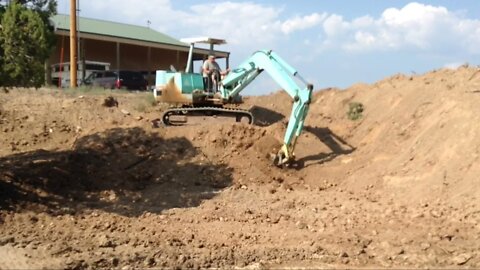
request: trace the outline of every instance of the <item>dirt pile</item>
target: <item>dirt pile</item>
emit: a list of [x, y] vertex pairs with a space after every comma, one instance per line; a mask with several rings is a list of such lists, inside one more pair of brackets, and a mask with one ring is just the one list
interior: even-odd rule
[[[440, 70], [417, 76], [398, 75], [381, 81], [372, 85], [357, 85], [346, 91], [331, 90], [317, 93], [306, 125], [327, 127], [355, 148], [343, 166], [352, 173], [343, 177], [346, 185], [355, 188], [372, 184], [381, 186], [384, 191], [398, 195], [397, 199], [419, 201], [423, 199], [442, 198], [449, 198], [453, 201], [463, 200], [467, 201], [479, 198], [478, 175], [480, 168], [477, 164], [480, 148], [479, 133], [480, 69], [463, 67], [457, 70]], [[359, 121], [353, 123], [346, 118], [347, 105], [353, 101], [360, 102], [365, 106], [364, 117]]]
[[[407, 76], [399, 74], [370, 85], [364, 84], [357, 84], [346, 90], [326, 89], [315, 93], [306, 122], [306, 127], [296, 151], [300, 160], [305, 162], [306, 178], [310, 183], [318, 183], [318, 177], [335, 178], [347, 187], [357, 188], [375, 185], [397, 195], [399, 200], [405, 199], [417, 201], [439, 197], [452, 198], [452, 202], [463, 197], [467, 201], [480, 197], [479, 189], [474, 188], [480, 166], [476, 166], [479, 153], [479, 139], [478, 125], [480, 93], [480, 72], [478, 68], [462, 67], [457, 70], [443, 69], [420, 75]], [[247, 100], [248, 104], [262, 104], [261, 120], [271, 115], [279, 121], [284, 121], [288, 117], [291, 106], [287, 93], [282, 92]], [[364, 105], [363, 117], [357, 121], [350, 121], [347, 114], [349, 103], [358, 102]], [[269, 114], [270, 110], [281, 115]]]
[[72, 146], [76, 139], [92, 133], [110, 128], [140, 126], [146, 128], [151, 126], [150, 121], [158, 117], [158, 111], [161, 107], [152, 108], [149, 104], [153, 98], [146, 94], [139, 95], [131, 94], [113, 94], [118, 101], [119, 106], [111, 108], [102, 105], [106, 97], [112, 95], [108, 93], [66, 93], [61, 91], [16, 89], [7, 94], [0, 95], [0, 122], [1, 126], [0, 149], [0, 155], [6, 155], [12, 153], [28, 151], [32, 149], [61, 149]]
[[[296, 158], [301, 167], [284, 171], [272, 166], [268, 157], [277, 150], [283, 138], [291, 107], [291, 98], [282, 92], [264, 96], [247, 98], [245, 106], [251, 108], [257, 120], [253, 126], [201, 119], [186, 127], [154, 127], [164, 107], [150, 105], [147, 95], [135, 93], [112, 93], [119, 106], [107, 107], [101, 105], [110, 94], [68, 94], [47, 90], [36, 92], [21, 90], [0, 94], [0, 268], [71, 268], [128, 267], [151, 268], [246, 267], [250, 269], [297, 267], [378, 267], [417, 268], [422, 267], [475, 268], [480, 266], [480, 207], [477, 202], [480, 196], [478, 155], [480, 150], [477, 105], [480, 100], [480, 69], [463, 67], [457, 70], [440, 70], [416, 76], [397, 75], [371, 85], [358, 84], [346, 90], [326, 89], [315, 93], [303, 134], [297, 143]], [[348, 119], [347, 112], [351, 102], [360, 102], [364, 107], [362, 117], [355, 121]]]

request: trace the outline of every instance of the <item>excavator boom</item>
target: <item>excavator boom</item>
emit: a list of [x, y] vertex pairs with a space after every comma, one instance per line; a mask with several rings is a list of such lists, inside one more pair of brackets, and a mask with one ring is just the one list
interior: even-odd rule
[[[281, 166], [288, 164], [294, 160], [294, 150], [297, 139], [303, 129], [304, 123], [310, 104], [313, 85], [308, 83], [298, 74], [297, 70], [292, 67], [273, 51], [262, 50], [256, 52], [248, 59], [237, 68], [231, 71], [222, 81], [222, 86], [220, 90], [221, 95], [225, 102], [231, 101], [237, 95], [262, 72], [265, 71], [293, 98], [293, 106], [284, 138], [283, 145], [277, 154], [274, 161], [277, 166]], [[301, 87], [295, 82], [294, 77], [303, 83], [305, 87]]]

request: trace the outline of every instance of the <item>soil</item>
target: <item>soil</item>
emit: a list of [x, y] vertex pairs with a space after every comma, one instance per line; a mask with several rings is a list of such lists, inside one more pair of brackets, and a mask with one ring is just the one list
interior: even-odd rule
[[[281, 91], [266, 96], [246, 97], [243, 106], [252, 109], [257, 123], [250, 125], [201, 118], [186, 126], [164, 127], [158, 120], [166, 104], [152, 106], [149, 95], [144, 93], [88, 92], [68, 93], [51, 89], [13, 89], [0, 95], [0, 269], [53, 268], [82, 269], [113, 268], [232, 268], [244, 269], [303, 268], [480, 268], [480, 106], [480, 69], [465, 66], [455, 70], [442, 69], [416, 76], [396, 75], [373, 84], [358, 84], [346, 89], [324, 89], [315, 91], [303, 132], [296, 146], [297, 167], [280, 169], [271, 165], [270, 154], [279, 149], [291, 109], [291, 98]], [[347, 114], [351, 102], [363, 103], [364, 110], [359, 120], [350, 120]]]

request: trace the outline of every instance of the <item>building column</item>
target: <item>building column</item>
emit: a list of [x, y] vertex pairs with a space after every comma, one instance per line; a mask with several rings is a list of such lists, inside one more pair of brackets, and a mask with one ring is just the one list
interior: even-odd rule
[[79, 55], [81, 63], [82, 69], [81, 78], [81, 82], [83, 83], [87, 75], [86, 74], [86, 60], [85, 51], [86, 53], [85, 46], [85, 39], [79, 38]]
[[76, 13], [77, 15], [76, 6], [76, 0], [71, 0], [70, 3], [70, 59], [70, 88], [76, 88], [77, 86], [77, 67], [78, 63], [77, 62], [78, 58], [77, 51], [77, 22]]
[[[176, 71], [185, 70], [185, 68], [182, 69], [182, 66], [180, 64], [180, 51], [177, 50], [176, 57], [176, 61], [175, 68], [178, 70]], [[189, 72], [191, 71], [186, 71]]]
[[147, 47], [147, 73], [148, 71], [147, 77], [148, 85], [151, 85], [152, 83], [152, 78], [151, 74], [152, 70], [151, 63], [151, 47]]
[[118, 72], [120, 69], [120, 43], [118, 42], [116, 42], [116, 68]]

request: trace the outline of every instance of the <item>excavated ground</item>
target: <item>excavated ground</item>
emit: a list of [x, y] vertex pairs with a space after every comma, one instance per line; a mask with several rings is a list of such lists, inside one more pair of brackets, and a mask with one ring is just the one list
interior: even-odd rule
[[[247, 97], [244, 106], [255, 112], [256, 124], [251, 126], [220, 121], [201, 119], [186, 127], [155, 127], [164, 105], [151, 106], [147, 93], [63, 93], [56, 90], [13, 89], [0, 95], [0, 268], [149, 268], [362, 268], [480, 268], [480, 164], [480, 72], [478, 68], [462, 67], [457, 70], [439, 70], [416, 76], [397, 75], [371, 85], [357, 84], [346, 90], [330, 89], [315, 92], [304, 132], [299, 140], [296, 152], [298, 167], [281, 170], [270, 165], [269, 154], [278, 148], [290, 113], [291, 99], [283, 92], [257, 97]], [[348, 120], [347, 113], [350, 102], [361, 102], [364, 107], [363, 116], [357, 121]], [[101, 105], [109, 94], [118, 99], [118, 106], [108, 107]]]

